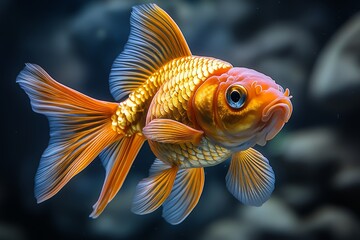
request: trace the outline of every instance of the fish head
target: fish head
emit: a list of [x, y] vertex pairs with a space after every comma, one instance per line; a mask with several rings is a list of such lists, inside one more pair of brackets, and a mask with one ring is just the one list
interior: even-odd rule
[[212, 76], [205, 80], [195, 93], [192, 101], [196, 122], [209, 138], [213, 141], [222, 146], [235, 151], [243, 150], [258, 144], [263, 146], [278, 133], [289, 119], [293, 110], [290, 93], [288, 89], [284, 91], [282, 87], [269, 77], [254, 70], [243, 68], [233, 68], [218, 76]]

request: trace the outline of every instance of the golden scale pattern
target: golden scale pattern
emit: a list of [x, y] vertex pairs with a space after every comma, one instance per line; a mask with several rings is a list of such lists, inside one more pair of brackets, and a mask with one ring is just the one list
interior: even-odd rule
[[180, 168], [186, 168], [207, 167], [216, 165], [224, 161], [230, 157], [232, 153], [231, 151], [218, 145], [212, 143], [207, 137], [203, 137], [199, 145], [195, 145], [189, 142], [180, 144], [172, 144], [153, 142], [149, 142], [154, 152], [158, 152], [159, 158], [164, 161], [177, 166]]
[[[176, 120], [185, 124], [192, 126], [187, 113], [188, 102], [194, 91], [197, 85], [204, 81], [215, 72], [220, 74], [232, 67], [229, 63], [217, 59], [204, 57], [190, 56], [175, 59], [166, 64], [161, 68], [150, 76], [144, 83], [130, 94], [127, 100], [120, 103], [115, 114], [112, 117], [113, 129], [119, 133], [125, 133], [125, 137], [134, 134], [140, 134], [145, 122], [141, 120], [145, 111], [150, 111], [150, 119], [159, 118], [166, 118]], [[197, 167], [214, 165], [226, 159], [230, 156], [229, 150], [212, 144], [205, 136], [198, 147], [190, 143], [182, 144], [168, 144], [152, 142], [153, 147], [157, 148], [164, 156], [160, 159], [182, 167]], [[150, 102], [155, 95], [153, 102], [149, 109]]]
[[[178, 62], [174, 62], [167, 66], [169, 69], [164, 69], [165, 72], [170, 72], [170, 68], [176, 68], [174, 75], [166, 76], [166, 74], [161, 74], [165, 81], [158, 91], [157, 95], [153, 98], [153, 103], [149, 110], [150, 112], [150, 120], [156, 118], [163, 118], [174, 119], [187, 125], [193, 127], [188, 110], [188, 103], [196, 88], [200, 84], [213, 74], [220, 74], [232, 67], [230, 64], [216, 59], [201, 57], [189, 57], [191, 58], [182, 59]], [[205, 136], [200, 144], [195, 146], [191, 143], [175, 144], [156, 143], [151, 142], [152, 147], [157, 149], [161, 156], [161, 160], [174, 164], [180, 167], [197, 167], [215, 165], [229, 157], [230, 153], [228, 150], [213, 144]], [[171, 79], [166, 82], [166, 78]]]

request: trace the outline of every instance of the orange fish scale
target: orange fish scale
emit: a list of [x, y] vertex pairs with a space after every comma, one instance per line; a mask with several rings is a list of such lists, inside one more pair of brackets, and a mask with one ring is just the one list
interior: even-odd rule
[[[158, 90], [149, 109], [149, 120], [157, 118], [163, 118], [176, 120], [192, 127], [194, 126], [189, 117], [188, 108], [188, 102], [196, 89], [196, 87], [210, 77], [212, 73], [220, 73], [230, 68], [231, 65], [219, 60], [210, 58], [198, 57], [193, 56], [176, 60], [169, 64], [159, 71], [169, 71], [168, 66], [178, 66], [170, 71], [170, 73], [159, 76], [160, 81], [164, 83]], [[193, 145], [192, 143], [180, 144], [172, 144], [149, 141], [151, 148], [156, 152], [161, 153], [161, 159], [165, 160], [182, 168], [209, 166], [217, 164], [230, 156], [230, 151], [226, 149], [211, 143], [207, 138], [203, 138], [199, 145]], [[165, 79], [164, 76], [169, 77], [169, 79]]]
[[[215, 70], [228, 69], [232, 65], [220, 60], [211, 58], [192, 56], [175, 59], [166, 64], [148, 78], [142, 85], [129, 95], [128, 99], [120, 103], [113, 119], [113, 129], [119, 133], [124, 133], [129, 136], [135, 133], [141, 133], [141, 130], [144, 126], [144, 112], [151, 111], [152, 115], [159, 113], [164, 117], [168, 117], [175, 120], [182, 120], [186, 115], [187, 103], [197, 85], [207, 79]], [[154, 101], [163, 107], [156, 107], [152, 109], [148, 109], [149, 105], [153, 98], [160, 89], [161, 93]]]
[[[195, 145], [191, 143], [181, 144], [171, 144], [155, 142], [149, 141], [150, 147], [158, 153], [160, 158], [163, 159], [171, 164], [174, 164], [181, 168], [187, 168], [211, 166], [218, 164], [231, 156], [231, 151], [220, 146], [212, 144], [206, 136], [201, 141], [199, 145]], [[214, 151], [210, 153], [210, 149], [217, 149]]]
[[[129, 136], [136, 133], [141, 135], [141, 131], [145, 124], [146, 112], [149, 112], [149, 120], [156, 118], [161, 118], [172, 119], [183, 123], [193, 127], [194, 125], [191, 121], [188, 115], [188, 102], [191, 97], [198, 86], [213, 74], [221, 74], [233, 66], [223, 61], [217, 59], [204, 57], [190, 56], [175, 59], [166, 64], [148, 78], [144, 83], [130, 94], [128, 99], [120, 103], [118, 109], [112, 118], [114, 130]], [[190, 143], [177, 145], [154, 142], [149, 141], [151, 146], [155, 151], [160, 152], [166, 155], [161, 159], [166, 159], [170, 162], [182, 167], [194, 167], [214, 165], [230, 156], [230, 152], [222, 147], [214, 145], [204, 137], [198, 147]]]

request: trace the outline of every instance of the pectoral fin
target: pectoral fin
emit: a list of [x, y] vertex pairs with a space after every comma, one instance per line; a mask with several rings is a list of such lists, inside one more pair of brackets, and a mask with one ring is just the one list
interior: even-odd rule
[[192, 128], [184, 124], [174, 120], [168, 119], [154, 119], [144, 127], [142, 131], [145, 136], [150, 140], [159, 142], [177, 144], [181, 143], [190, 142], [197, 144], [199, 143], [203, 135], [203, 131]]
[[250, 148], [249, 149], [233, 154], [228, 172], [226, 178], [227, 188], [238, 200], [247, 205], [260, 206], [269, 198], [274, 188], [275, 178], [274, 173], [266, 157], [254, 149]]

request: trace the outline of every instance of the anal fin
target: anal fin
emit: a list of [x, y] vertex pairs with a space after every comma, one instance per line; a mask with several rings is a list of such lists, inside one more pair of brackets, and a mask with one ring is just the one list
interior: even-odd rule
[[141, 215], [150, 213], [154, 211], [163, 204], [163, 203], [169, 195], [173, 186], [174, 181], [179, 167], [169, 165], [164, 163], [160, 160], [156, 159], [152, 166], [150, 170], [150, 176], [140, 181], [136, 188], [136, 190], [133, 202], [132, 211], [137, 214]]
[[205, 176], [203, 168], [192, 168], [190, 169], [182, 169], [178, 171], [174, 184], [173, 188], [169, 196], [163, 205], [163, 216], [167, 222], [173, 225], [181, 223], [191, 212], [197, 204], [201, 196], [204, 184]]

